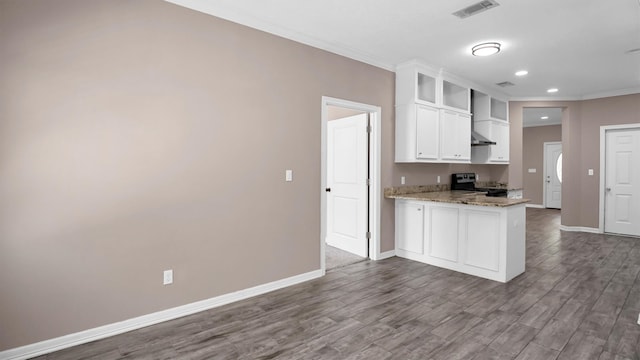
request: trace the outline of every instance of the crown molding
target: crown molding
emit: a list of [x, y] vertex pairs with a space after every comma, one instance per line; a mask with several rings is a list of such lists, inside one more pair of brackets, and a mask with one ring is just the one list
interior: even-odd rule
[[588, 94], [583, 96], [581, 100], [588, 100], [602, 98], [627, 95], [636, 94], [640, 93], [640, 87], [636, 87], [634, 88], [622, 89], [596, 93]]
[[372, 55], [346, 46], [341, 44], [327, 42], [311, 36], [306, 35], [294, 30], [269, 22], [260, 19], [237, 10], [221, 2], [206, 0], [164, 0], [164, 1], [220, 18], [284, 38], [316, 48], [323, 50], [393, 72], [395, 71], [395, 65], [386, 62]]
[[543, 102], [554, 101], [558, 102], [565, 101], [578, 101], [598, 99], [603, 98], [636, 94], [640, 94], [640, 87], [636, 87], [634, 88], [622, 89], [596, 93], [586, 94], [581, 96], [567, 97], [558, 98], [556, 97], [513, 97], [508, 100], [511, 101], [520, 101], [524, 102], [529, 101], [545, 101]]

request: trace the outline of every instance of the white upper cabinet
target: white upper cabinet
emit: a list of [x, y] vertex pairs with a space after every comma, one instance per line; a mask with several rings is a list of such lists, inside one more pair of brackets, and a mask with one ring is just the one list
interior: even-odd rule
[[440, 72], [414, 61], [398, 66], [396, 73], [396, 143], [395, 162], [404, 162], [470, 163], [471, 159], [471, 149], [470, 134], [471, 130], [470, 109], [471, 96], [469, 86], [460, 85], [465, 82], [448, 75], [444, 76]]
[[441, 99], [440, 93], [441, 83], [437, 72], [429, 68], [412, 63], [399, 66], [396, 72], [396, 105], [419, 104], [434, 106], [439, 106]]
[[466, 113], [470, 113], [471, 94], [471, 90], [469, 86], [463, 85], [464, 80], [455, 78], [453, 75], [443, 74], [422, 64], [415, 62], [411, 62], [398, 66], [396, 73], [396, 106], [417, 103]]
[[471, 163], [499, 164], [509, 164], [510, 132], [510, 125], [508, 121], [508, 102], [479, 91], [474, 90], [472, 93], [473, 127], [474, 131], [492, 141], [496, 142], [496, 145], [480, 146], [472, 146]]
[[471, 117], [470, 115], [448, 110], [441, 110], [440, 123], [441, 130], [440, 137], [441, 160], [448, 162], [459, 162], [466, 163], [470, 162], [471, 156]]
[[438, 160], [439, 156], [440, 139], [439, 132], [440, 125], [439, 110], [432, 107], [420, 105], [416, 105], [416, 158], [423, 160]]
[[493, 120], [474, 120], [474, 130], [478, 133], [495, 142], [495, 145], [481, 146], [476, 146], [472, 147], [472, 163], [484, 163], [507, 164], [509, 163], [510, 127], [508, 122]]
[[474, 90], [472, 94], [473, 104], [473, 109], [474, 121], [481, 120], [487, 120], [508, 121], [508, 102], [475, 90]]
[[442, 103], [443, 107], [448, 109], [457, 111], [465, 113], [470, 113], [470, 89], [471, 88], [455, 84], [453, 81], [443, 80], [442, 83]]
[[435, 77], [421, 72], [417, 72], [417, 88], [416, 95], [417, 93], [416, 102], [424, 102], [428, 104], [437, 104], [437, 90], [436, 79]]

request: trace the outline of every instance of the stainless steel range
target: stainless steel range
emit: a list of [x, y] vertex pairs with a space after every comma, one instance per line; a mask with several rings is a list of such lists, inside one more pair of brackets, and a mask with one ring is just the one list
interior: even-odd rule
[[476, 173], [455, 173], [451, 175], [451, 190], [459, 190], [470, 191], [485, 192], [486, 196], [497, 197], [507, 197], [507, 189], [488, 187], [476, 187], [475, 181], [476, 181]]

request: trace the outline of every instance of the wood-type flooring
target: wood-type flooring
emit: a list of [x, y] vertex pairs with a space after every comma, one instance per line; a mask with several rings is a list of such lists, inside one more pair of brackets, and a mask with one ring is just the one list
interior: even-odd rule
[[594, 359], [609, 360], [640, 359], [638, 316], [640, 312], [640, 239], [610, 235], [559, 231], [559, 210], [528, 208], [527, 213], [527, 251], [526, 272], [506, 285], [396, 257], [380, 261], [365, 261], [330, 271], [322, 278], [208, 311], [42, 356], [37, 359], [361, 359], [519, 359]]

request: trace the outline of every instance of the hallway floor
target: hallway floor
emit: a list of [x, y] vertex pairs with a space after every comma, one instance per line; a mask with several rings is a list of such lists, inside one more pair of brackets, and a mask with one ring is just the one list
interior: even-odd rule
[[332, 246], [326, 245], [325, 250], [325, 267], [327, 271], [356, 263], [361, 261], [365, 261], [368, 259], [350, 253], [337, 248]]

